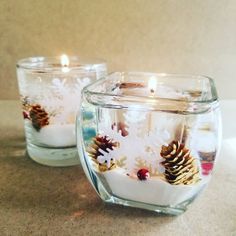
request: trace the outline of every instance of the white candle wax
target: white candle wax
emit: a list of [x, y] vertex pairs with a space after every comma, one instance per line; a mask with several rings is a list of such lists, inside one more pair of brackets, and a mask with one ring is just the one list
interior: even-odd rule
[[33, 142], [38, 144], [40, 145], [44, 145], [54, 147], [67, 147], [74, 146], [76, 145], [75, 128], [75, 124], [65, 124], [59, 125], [61, 124], [50, 125], [43, 127], [39, 132], [34, 129], [29, 122], [28, 127], [31, 126], [30, 139], [34, 141]]
[[105, 178], [109, 185], [113, 194], [121, 198], [135, 201], [164, 206], [169, 205], [175, 205], [190, 199], [196, 195], [207, 183], [210, 177], [204, 177], [204, 179], [198, 183], [194, 185], [172, 185], [162, 180], [158, 177], [149, 179], [148, 181], [141, 181], [128, 177], [127, 176], [125, 171], [119, 167], [115, 169], [104, 173]]

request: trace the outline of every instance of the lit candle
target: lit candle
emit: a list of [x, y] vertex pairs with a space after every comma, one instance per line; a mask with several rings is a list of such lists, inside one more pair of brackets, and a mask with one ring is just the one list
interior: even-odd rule
[[[54, 116], [49, 118], [49, 120], [48, 125], [44, 125], [46, 126], [40, 128], [40, 130], [34, 129], [33, 130], [33, 135], [35, 139], [38, 143], [49, 146], [54, 147], [66, 147], [75, 146], [76, 142], [74, 129], [75, 129], [74, 125], [75, 121], [75, 111], [73, 112], [69, 112], [74, 114], [67, 114], [66, 113], [64, 117], [60, 117]], [[71, 76], [66, 74], [70, 71], [68, 65], [69, 67], [69, 59], [67, 55], [63, 54], [60, 58], [61, 67], [62, 75], [62, 81], [68, 80]], [[62, 90], [60, 92], [61, 99], [66, 101], [60, 103], [61, 107], [63, 106], [65, 107], [70, 105], [62, 96], [65, 96], [67, 94], [63, 94], [63, 89], [65, 89], [65, 87], [58, 79], [54, 79], [53, 78], [52, 83], [58, 87], [58, 90]], [[43, 105], [47, 107], [47, 104]]]
[[157, 81], [156, 77], [152, 76], [149, 78], [148, 84], [148, 88], [150, 95], [150, 96], [154, 97], [156, 91], [157, 85]]
[[76, 57], [69, 58], [66, 54], [58, 58], [33, 58], [25, 59], [19, 62], [17, 71], [18, 75], [19, 88], [22, 102], [25, 121], [25, 127], [28, 153], [32, 159], [42, 164], [57, 166], [64, 166], [78, 164], [75, 133], [75, 118], [80, 105], [81, 92], [83, 87], [95, 80], [106, 75], [106, 65], [104, 62], [84, 64]]
[[[90, 181], [96, 189], [98, 181], [102, 182], [105, 190], [109, 192], [109, 197], [113, 196], [126, 206], [135, 202], [142, 207], [146, 204], [145, 208], [150, 210], [150, 204], [157, 206], [152, 208], [169, 213], [172, 208], [175, 215], [179, 206], [192, 200], [208, 182], [211, 168], [215, 157], [217, 140], [214, 131], [206, 138], [211, 140], [206, 149], [202, 145], [206, 140], [198, 145], [202, 135], [196, 132], [199, 126], [198, 119], [209, 115], [209, 124], [205, 128], [209, 129], [209, 125], [212, 120], [212, 113], [207, 112], [203, 114], [198, 113], [187, 115], [179, 109], [184, 104], [181, 95], [185, 89], [186, 85], [181, 83], [183, 79], [178, 76], [171, 78], [167, 76], [156, 74], [138, 73], [134, 72], [123, 77], [123, 73], [115, 73], [108, 76], [106, 80], [85, 89], [83, 95], [84, 102], [83, 111], [89, 110], [92, 103], [94, 110], [99, 111], [99, 117], [92, 117], [90, 124], [96, 126], [96, 134], [88, 140], [82, 133], [84, 126], [82, 122], [78, 127], [78, 137], [79, 151], [84, 164], [84, 168]], [[200, 164], [198, 154], [207, 163]], [[187, 123], [188, 125], [188, 134], [183, 134]], [[106, 197], [98, 192], [99, 196], [106, 201]], [[110, 91], [114, 92], [114, 98], [110, 98]], [[95, 97], [99, 93], [100, 101]], [[176, 135], [176, 128], [181, 135]], [[201, 174], [201, 170], [204, 170], [203, 176]], [[189, 138], [190, 142], [184, 142]], [[218, 126], [212, 124], [214, 128]]]
[[68, 68], [69, 64], [69, 59], [67, 55], [63, 54], [60, 58], [61, 60], [62, 72], [66, 73], [67, 72], [69, 71], [69, 66]]

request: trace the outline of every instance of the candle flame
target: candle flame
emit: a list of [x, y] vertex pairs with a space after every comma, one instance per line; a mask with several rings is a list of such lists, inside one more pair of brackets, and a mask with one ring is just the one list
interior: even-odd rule
[[155, 77], [153, 76], [151, 77], [150, 78], [148, 82], [148, 88], [151, 94], [154, 94], [157, 86], [157, 81]]
[[69, 59], [67, 55], [63, 54], [64, 55], [61, 55], [60, 59], [61, 58], [62, 72], [68, 72], [69, 70], [68, 65], [69, 67]]
[[61, 65], [64, 66], [69, 66], [69, 59], [67, 55], [63, 54], [62, 56], [61, 54]]

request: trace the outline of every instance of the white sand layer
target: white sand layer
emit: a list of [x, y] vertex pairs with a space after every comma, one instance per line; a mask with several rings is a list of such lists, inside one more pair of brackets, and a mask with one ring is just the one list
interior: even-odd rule
[[209, 179], [205, 179], [194, 185], [172, 185], [166, 182], [158, 177], [152, 177], [145, 181], [141, 181], [137, 179], [127, 176], [125, 170], [119, 168], [110, 171], [104, 172], [104, 176], [113, 194], [118, 197], [130, 200], [146, 203], [165, 206], [168, 205], [176, 205], [189, 199], [196, 195], [207, 183]]
[[75, 124], [67, 124], [59, 125], [61, 124], [49, 125], [44, 127], [39, 130], [41, 131], [36, 131], [32, 126], [29, 121], [28, 125], [26, 123], [27, 136], [31, 139], [33, 143], [41, 145], [45, 145], [51, 147], [65, 147], [74, 146], [76, 145], [75, 128]]

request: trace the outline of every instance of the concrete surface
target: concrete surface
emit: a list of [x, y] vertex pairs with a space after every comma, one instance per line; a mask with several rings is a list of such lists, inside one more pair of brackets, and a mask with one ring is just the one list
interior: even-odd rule
[[236, 100], [222, 102], [223, 118], [226, 128], [221, 154], [210, 185], [189, 208], [187, 212], [177, 217], [161, 216], [152, 212], [136, 209], [104, 204], [97, 196], [84, 175], [80, 166], [65, 168], [53, 168], [40, 165], [34, 162], [25, 155], [25, 143], [23, 129], [23, 123], [18, 101], [0, 101], [0, 108], [0, 232], [0, 236], [11, 235], [66, 235], [146, 235], [150, 236], [163, 235], [167, 236], [172, 235], [179, 236], [212, 235], [216, 236], [221, 235], [236, 235], [236, 129], [235, 122]]

